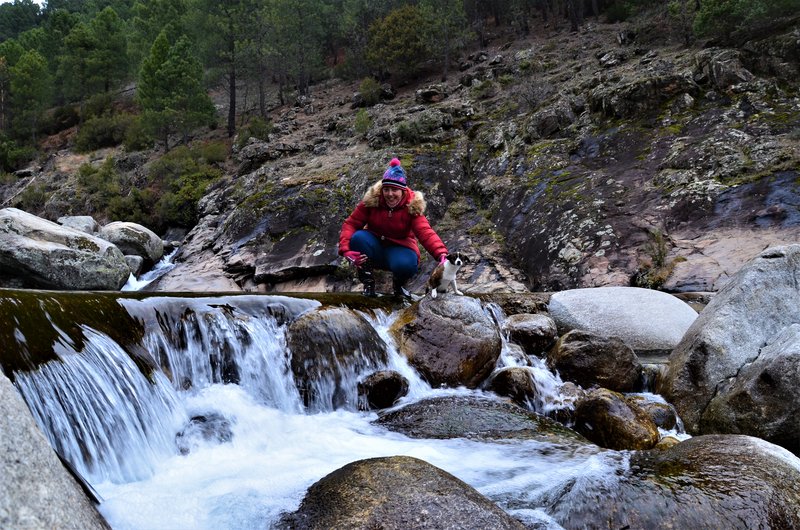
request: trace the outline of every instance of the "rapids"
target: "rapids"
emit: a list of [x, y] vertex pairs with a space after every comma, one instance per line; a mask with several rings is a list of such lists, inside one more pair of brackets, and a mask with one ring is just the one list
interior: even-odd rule
[[[377, 413], [338, 409], [307, 414], [294, 384], [286, 338], [287, 323], [301, 313], [319, 306], [318, 301], [287, 297], [246, 295], [211, 298], [120, 297], [96, 312], [104, 319], [118, 310], [124, 312], [147, 359], [132, 359], [125, 341], [112, 339], [113, 331], [95, 329], [88, 320], [69, 330], [64, 322], [64, 303], [39, 304], [55, 331], [54, 360], [44, 356], [39, 365], [13, 371], [15, 383], [53, 447], [73, 465], [101, 496], [99, 510], [116, 530], [245, 529], [269, 526], [285, 511], [295, 511], [310, 484], [351, 461], [378, 456], [407, 455], [420, 458], [464, 480], [518, 519], [537, 528], [561, 528], [547, 513], [547, 505], [580, 482], [602, 483], [613, 491], [615, 477], [627, 469], [629, 455], [588, 444], [559, 444], [520, 440], [488, 442], [460, 439], [438, 440], [412, 439], [372, 423]], [[421, 379], [396, 350], [388, 330], [395, 315], [378, 311], [363, 314], [389, 346], [387, 369], [399, 370], [410, 382], [410, 391], [397, 407], [428, 397], [449, 394], [494, 395], [480, 390], [433, 389]], [[543, 365], [529, 368], [545, 400], [529, 405], [536, 410], [570, 406], [556, 394], [560, 380]], [[521, 364], [519, 352], [505, 339], [498, 367]], [[21, 348], [31, 342], [21, 320], [13, 335]], [[489, 306], [496, 320], [504, 317], [497, 307]], [[347, 378], [351, 385], [366, 374], [354, 374]]]

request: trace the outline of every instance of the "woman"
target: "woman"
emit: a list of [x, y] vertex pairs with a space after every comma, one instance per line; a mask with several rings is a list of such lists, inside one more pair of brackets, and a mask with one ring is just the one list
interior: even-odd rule
[[364, 295], [375, 296], [375, 282], [372, 272], [374, 268], [392, 271], [395, 295], [409, 296], [403, 286], [418, 270], [420, 255], [417, 239], [428, 252], [442, 263], [447, 257], [447, 248], [433, 229], [424, 215], [426, 204], [423, 194], [412, 190], [407, 186], [407, 178], [399, 160], [393, 158], [381, 181], [369, 188], [361, 201], [343, 224], [339, 241], [339, 253], [357, 267], [359, 280], [364, 284]]

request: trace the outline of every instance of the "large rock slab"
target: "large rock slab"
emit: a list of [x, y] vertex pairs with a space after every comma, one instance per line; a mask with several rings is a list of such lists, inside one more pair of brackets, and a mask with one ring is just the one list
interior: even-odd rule
[[[704, 426], [703, 416], [712, 399], [731, 380], [737, 378], [744, 367], [757, 360], [762, 352], [779, 339], [786, 329], [800, 321], [800, 244], [767, 249], [736, 273], [720, 292], [715, 295], [670, 356], [668, 369], [660, 380], [658, 391], [675, 406], [689, 433], [708, 433], [721, 428], [720, 424]], [[766, 414], [768, 409], [761, 411], [763, 423], [779, 419]], [[800, 375], [794, 379], [794, 386], [800, 385]], [[742, 377], [750, 377], [750, 371], [745, 371]], [[745, 430], [743, 424], [734, 430]]]
[[14, 208], [0, 209], [0, 281], [13, 282], [14, 286], [34, 287], [65, 290], [119, 290], [129, 278], [130, 271], [123, 254], [114, 244], [89, 234], [60, 225]]
[[161, 259], [164, 250], [161, 238], [147, 228], [137, 223], [116, 221], [103, 226], [98, 233], [100, 237], [116, 245], [124, 254], [144, 257], [146, 267], [150, 267]]
[[23, 529], [56, 528], [62, 530], [105, 530], [109, 528], [85, 493], [64, 467], [35, 422], [26, 404], [6, 376], [0, 370], [0, 465], [0, 529]]
[[600, 287], [568, 290], [553, 294], [547, 307], [561, 334], [574, 329], [582, 329], [602, 335], [619, 337], [639, 355], [668, 353], [676, 346], [697, 317], [697, 313], [687, 304], [668, 294], [654, 290], [631, 287]]
[[390, 330], [397, 342], [398, 349], [432, 386], [464, 386], [475, 388], [491, 373], [500, 354], [502, 345], [499, 331], [491, 316], [485, 311], [480, 301], [467, 296], [444, 295], [434, 299], [427, 297], [403, 311]]
[[310, 487], [298, 510], [284, 517], [275, 527], [282, 529], [368, 529], [399, 530], [430, 528], [476, 528], [497, 530], [508, 529], [525, 529], [524, 525], [506, 513], [472, 487], [448, 473], [419, 459], [406, 456], [395, 456], [355, 461], [324, 477]]
[[782, 332], [775, 341], [761, 349], [759, 355], [752, 363], [745, 365], [735, 378], [727, 384], [722, 385], [703, 414], [701, 422], [704, 431], [743, 433], [754, 435], [786, 448], [800, 456], [800, 358], [800, 324], [794, 324]]
[[559, 491], [551, 505], [545, 508], [554, 520], [566, 528], [620, 528], [641, 529], [664, 528], [684, 529], [695, 528], [715, 529], [800, 528], [800, 459], [778, 446], [753, 437], [732, 435], [710, 435], [691, 438], [665, 450], [639, 451], [630, 455], [630, 464], [625, 471], [613, 477], [607, 474], [589, 473], [563, 491]]

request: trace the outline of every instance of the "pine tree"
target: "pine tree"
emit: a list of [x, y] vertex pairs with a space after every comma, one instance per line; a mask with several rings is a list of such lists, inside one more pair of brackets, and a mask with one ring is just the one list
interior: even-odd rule
[[415, 74], [420, 70], [421, 66], [430, 56], [430, 52], [425, 34], [420, 29], [426, 27], [426, 20], [418, 6], [408, 5], [392, 11], [384, 18], [375, 22], [370, 29], [370, 44], [367, 58], [376, 70], [402, 76], [409, 76]]
[[423, 33], [428, 36], [430, 50], [438, 50], [439, 58], [443, 65], [442, 81], [446, 81], [449, 71], [449, 64], [452, 58], [465, 44], [471, 36], [463, 6], [463, 0], [424, 0], [419, 3], [424, 17], [428, 22], [428, 29]]
[[214, 107], [202, 85], [202, 66], [192, 54], [190, 41], [185, 37], [181, 37], [175, 45], [170, 47], [165, 30], [156, 38], [149, 55], [142, 63], [137, 90], [137, 99], [142, 108], [142, 117], [144, 125], [155, 135], [163, 141], [165, 151], [169, 150], [169, 135], [176, 132], [181, 132], [185, 141], [191, 129], [211, 120], [214, 114]]
[[125, 79], [128, 69], [127, 40], [123, 23], [112, 7], [107, 7], [90, 22], [90, 27], [95, 45], [87, 57], [90, 80], [93, 86], [102, 87], [103, 92], [109, 92], [116, 83]]
[[12, 103], [14, 130], [22, 137], [29, 135], [32, 141], [36, 142], [36, 134], [40, 116], [50, 103], [52, 92], [52, 81], [46, 59], [40, 53], [34, 50], [30, 50], [23, 54], [14, 66], [10, 70], [10, 87]]

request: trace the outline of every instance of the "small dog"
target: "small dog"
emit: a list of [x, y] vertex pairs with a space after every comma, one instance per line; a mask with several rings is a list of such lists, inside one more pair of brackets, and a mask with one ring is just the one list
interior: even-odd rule
[[428, 281], [427, 289], [430, 293], [432, 298], [436, 298], [439, 292], [444, 293], [450, 285], [452, 285], [454, 294], [463, 295], [461, 291], [458, 290], [456, 280], [456, 274], [463, 264], [469, 262], [469, 258], [457, 251], [448, 255], [445, 262], [434, 269]]

